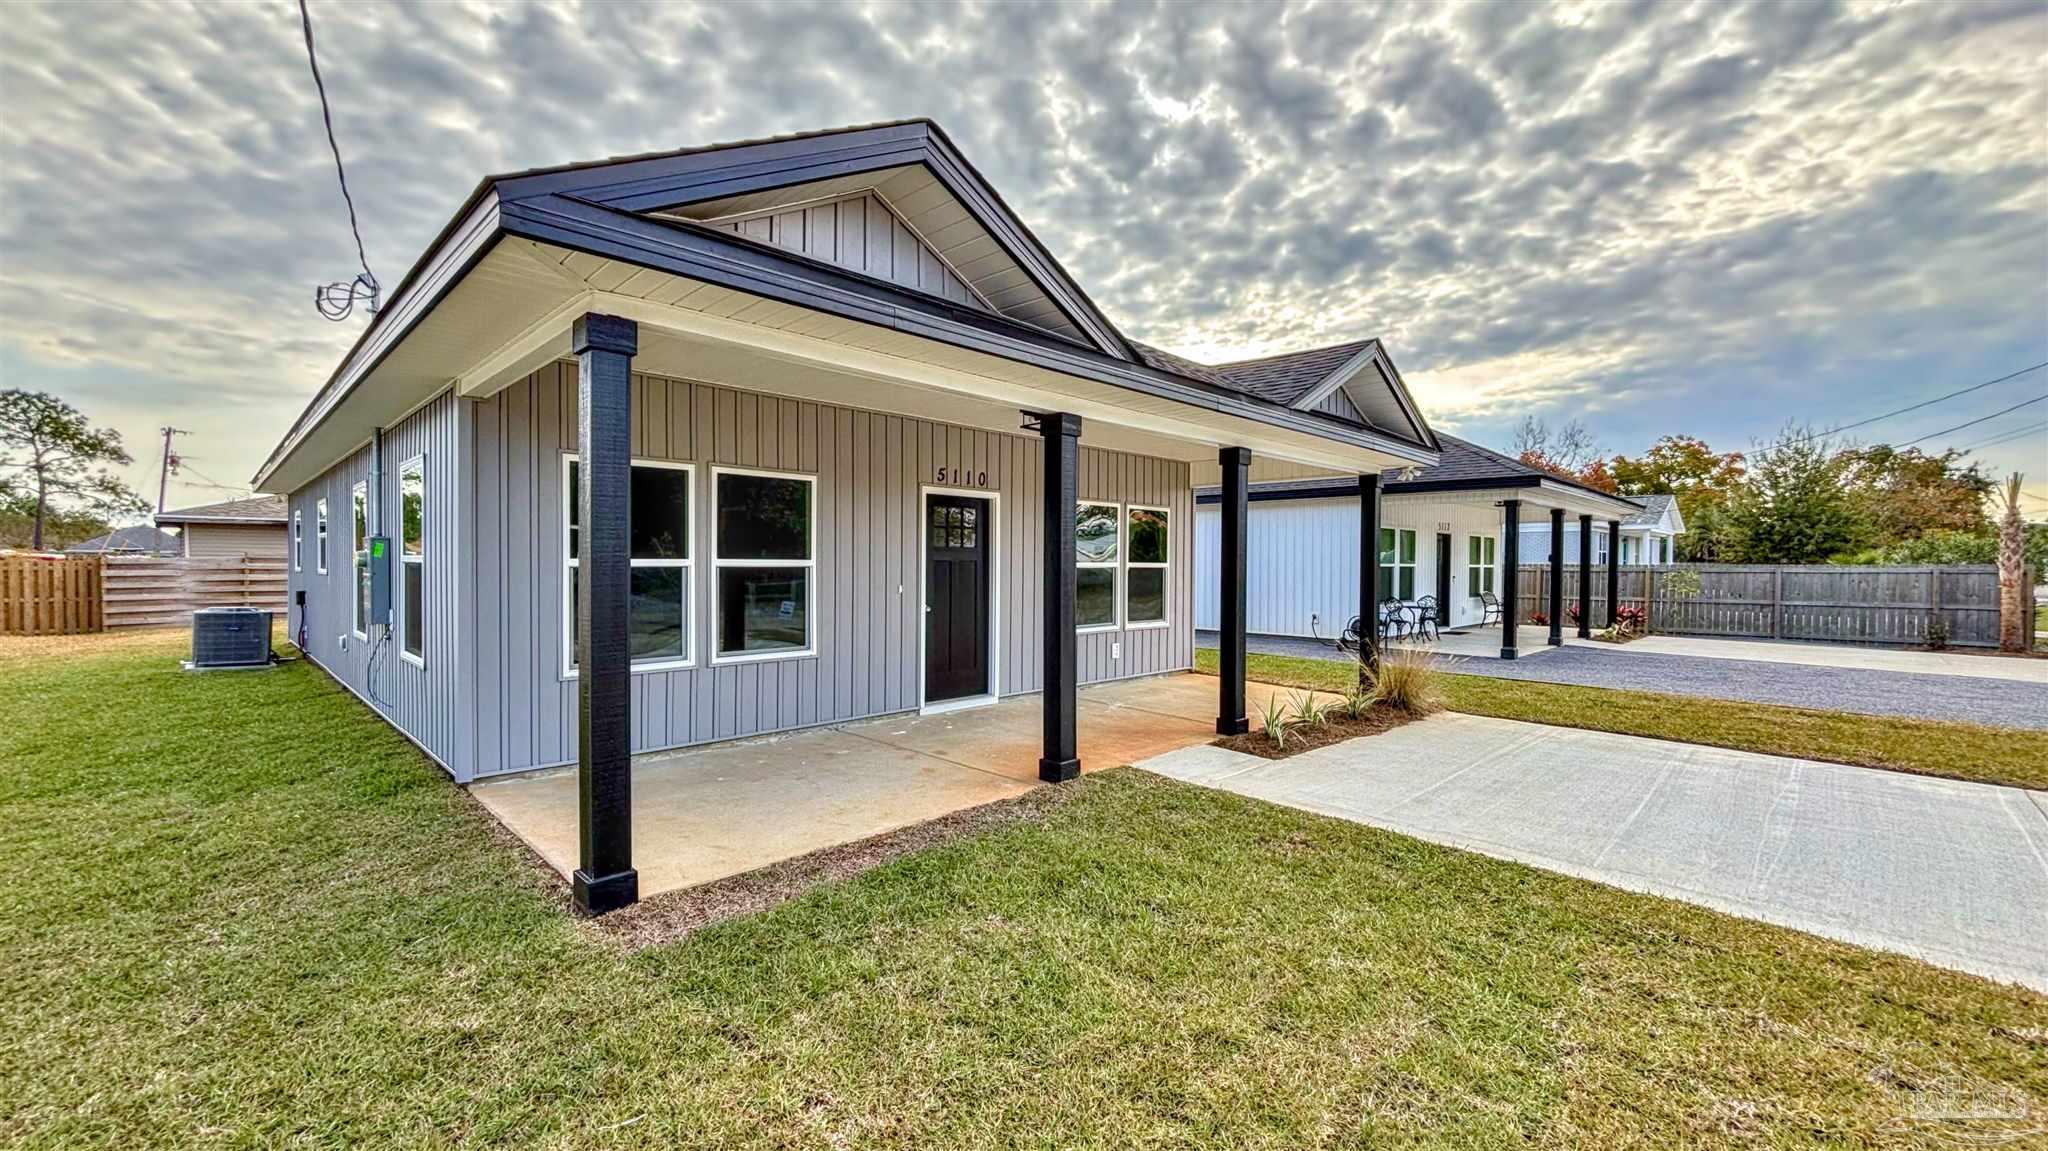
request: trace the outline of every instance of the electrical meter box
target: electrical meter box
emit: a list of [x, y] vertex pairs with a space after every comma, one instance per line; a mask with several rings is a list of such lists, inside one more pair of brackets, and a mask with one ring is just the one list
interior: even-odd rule
[[370, 605], [370, 621], [388, 626], [392, 607], [392, 570], [390, 538], [385, 536], [373, 536], [367, 541], [369, 549]]

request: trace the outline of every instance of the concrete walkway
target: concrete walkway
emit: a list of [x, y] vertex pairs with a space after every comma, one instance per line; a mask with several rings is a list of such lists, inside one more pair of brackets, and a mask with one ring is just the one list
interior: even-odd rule
[[1879, 948], [2048, 992], [2048, 794], [1482, 717], [1448, 714], [1275, 762], [1206, 745], [1184, 748], [1137, 764], [1156, 773], [1634, 890], [1658, 894], [1868, 947]]

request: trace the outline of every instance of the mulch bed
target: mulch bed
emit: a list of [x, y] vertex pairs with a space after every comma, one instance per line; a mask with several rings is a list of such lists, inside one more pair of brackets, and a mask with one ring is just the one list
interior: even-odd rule
[[1355, 718], [1333, 714], [1324, 725], [1298, 725], [1288, 729], [1284, 748], [1277, 745], [1261, 730], [1217, 739], [1212, 745], [1269, 759], [1282, 759], [1353, 738], [1378, 734], [1406, 724], [1416, 717], [1407, 711], [1384, 704], [1377, 704], [1363, 716]]
[[1086, 778], [1072, 783], [1035, 789], [1022, 795], [962, 810], [862, 840], [834, 846], [695, 887], [661, 893], [614, 912], [580, 921], [583, 930], [633, 951], [679, 940], [701, 929], [729, 919], [754, 914], [799, 897], [816, 887], [850, 878], [904, 856], [962, 838], [1021, 823], [1040, 821], [1086, 786]]

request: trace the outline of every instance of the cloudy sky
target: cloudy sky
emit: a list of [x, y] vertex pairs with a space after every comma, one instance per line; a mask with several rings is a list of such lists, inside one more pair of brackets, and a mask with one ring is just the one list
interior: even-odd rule
[[[1379, 335], [1437, 425], [1503, 447], [1521, 415], [1583, 416], [1609, 451], [1635, 452], [1670, 431], [1741, 449], [1792, 419], [1832, 427], [2048, 360], [2048, 3], [1308, 5], [1280, 8], [1147, 4], [927, 7], [902, 4], [387, 6], [311, 0], [316, 34], [372, 268], [393, 285], [483, 173], [909, 115], [935, 117], [1129, 335], [1211, 361]], [[312, 285], [352, 274], [355, 262], [292, 4], [64, 5], [9, 7], [0, 37], [0, 384], [53, 390], [126, 434], [153, 495], [158, 425], [178, 425], [190, 467], [173, 503], [219, 498], [207, 484], [242, 485], [361, 327], [316, 316]], [[1927, 442], [1975, 445], [1993, 467], [2027, 469], [2035, 513], [2048, 512], [2048, 403]], [[1864, 434], [1902, 442], [2048, 392], [2048, 370], [1872, 427]]]

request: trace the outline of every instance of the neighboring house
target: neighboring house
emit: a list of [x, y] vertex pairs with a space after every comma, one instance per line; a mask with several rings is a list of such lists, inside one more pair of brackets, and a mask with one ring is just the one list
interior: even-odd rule
[[[487, 177], [383, 306], [255, 477], [259, 490], [284, 494], [316, 546], [290, 580], [306, 656], [355, 691], [460, 780], [573, 763], [583, 779], [577, 902], [601, 910], [637, 898], [630, 858], [630, 754], [905, 711], [946, 710], [1039, 692], [1045, 717], [1040, 777], [1057, 781], [1077, 774], [1075, 684], [1189, 669], [1194, 662], [1194, 486], [1225, 477], [1357, 476], [1436, 462], [1436, 441], [1396, 376], [1360, 350], [1352, 377], [1326, 394], [1283, 402], [1257, 367], [1199, 365], [1124, 338], [934, 124], [915, 121]], [[1242, 662], [1219, 678], [1219, 727], [1244, 730]], [[380, 554], [391, 559], [389, 612], [376, 585]]]
[[[1674, 496], [1666, 494], [1623, 497], [1641, 506], [1641, 511], [1619, 522], [1620, 562], [1622, 566], [1665, 566], [1675, 562], [1676, 538], [1687, 530]], [[1524, 522], [1521, 559], [1524, 564], [1547, 563], [1551, 543], [1547, 526], [1531, 525]], [[1597, 522], [1594, 529], [1594, 548], [1597, 564], [1605, 564], [1611, 542], [1609, 528]], [[1565, 535], [1565, 556], [1569, 563], [1577, 557], [1577, 525], [1568, 522]]]
[[146, 525], [118, 528], [112, 532], [73, 544], [65, 549], [66, 554], [77, 555], [99, 554], [108, 555], [161, 555], [171, 557], [182, 556], [183, 542], [178, 534]]
[[288, 552], [287, 501], [282, 495], [271, 495], [197, 506], [159, 513], [154, 519], [159, 527], [180, 527], [184, 542], [184, 554], [189, 558], [285, 558]]
[[[1441, 459], [1438, 465], [1406, 469], [1383, 480], [1378, 583], [1382, 598], [1410, 602], [1434, 595], [1441, 627], [1461, 627], [1480, 623], [1485, 616], [1484, 592], [1505, 600], [1510, 582], [1503, 530], [1507, 504], [1513, 504], [1525, 535], [1541, 531], [1545, 546], [1533, 554], [1525, 542], [1520, 563], [1542, 562], [1549, 555], [1550, 510], [1562, 511], [1573, 542], [1581, 516], [1600, 524], [1636, 516], [1640, 505], [1532, 467], [1468, 441], [1440, 433]], [[1355, 591], [1360, 566], [1358, 484], [1324, 478], [1254, 484], [1250, 492], [1249, 629], [1252, 633], [1334, 639], [1359, 612]], [[1220, 616], [1212, 586], [1218, 557], [1219, 491], [1205, 488], [1197, 497], [1197, 622], [1203, 629], [1216, 627]], [[1564, 553], [1568, 565], [1578, 562], [1573, 544]]]

